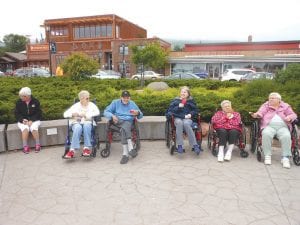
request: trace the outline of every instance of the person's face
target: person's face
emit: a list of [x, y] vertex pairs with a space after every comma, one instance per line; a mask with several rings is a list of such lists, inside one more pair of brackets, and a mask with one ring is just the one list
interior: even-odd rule
[[125, 97], [121, 97], [121, 99], [123, 103], [124, 104], [128, 104], [128, 103], [130, 99], [130, 97], [126, 96]]
[[83, 105], [87, 105], [89, 101], [89, 96], [85, 96], [80, 99], [80, 103]]
[[232, 108], [230, 104], [228, 103], [226, 103], [222, 105], [222, 110], [227, 113], [228, 112], [232, 112]]
[[182, 89], [180, 93], [180, 97], [182, 98], [186, 98], [184, 99], [188, 98], [189, 95], [187, 90], [183, 89]]
[[21, 100], [24, 101], [29, 101], [30, 100], [30, 96], [26, 95], [20, 95]]
[[281, 100], [277, 97], [273, 95], [272, 94], [269, 98], [269, 103], [271, 106], [275, 106], [279, 105], [280, 101]]

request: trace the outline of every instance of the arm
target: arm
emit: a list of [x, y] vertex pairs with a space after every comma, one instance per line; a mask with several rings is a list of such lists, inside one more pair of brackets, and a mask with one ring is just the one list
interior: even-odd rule
[[216, 124], [220, 125], [226, 123], [227, 121], [226, 116], [224, 116], [225, 114], [221, 111], [217, 111], [212, 118], [212, 123], [213, 125]]
[[286, 116], [285, 120], [288, 122], [291, 122], [295, 120], [296, 118], [297, 120], [297, 115], [293, 110], [289, 104], [285, 112]]
[[140, 119], [143, 117], [143, 114], [139, 108], [134, 101], [131, 101], [133, 110], [135, 110], [135, 114], [139, 120]]
[[93, 117], [100, 115], [100, 111], [96, 105], [94, 103], [90, 102], [89, 103], [89, 109], [87, 113], [86, 114], [86, 118], [89, 120]]
[[230, 119], [228, 120], [230, 120], [230, 124], [235, 126], [239, 126], [241, 122], [241, 117], [239, 113], [238, 112], [234, 112], [233, 115], [234, 116]]
[[190, 100], [192, 101], [188, 101], [188, 105], [189, 105], [190, 110], [189, 114], [190, 113], [192, 118], [196, 117], [199, 113], [199, 110], [194, 100]]
[[41, 120], [42, 118], [42, 112], [40, 107], [40, 103], [36, 98], [33, 103], [34, 103], [35, 107], [33, 108], [32, 109], [32, 114], [29, 119], [29, 120], [34, 121]]
[[173, 99], [166, 113], [167, 118], [168, 116], [172, 116], [173, 115], [175, 117], [179, 118], [184, 119], [184, 117], [183, 113], [181, 113], [183, 110], [183, 106], [181, 109], [179, 106], [180, 101], [176, 99]]
[[15, 116], [17, 121], [18, 122], [22, 123], [24, 118], [21, 112], [21, 105], [20, 105], [21, 103], [19, 99], [16, 103], [15, 111], [13, 112], [15, 112]]
[[107, 119], [111, 120], [113, 115], [114, 115], [116, 108], [116, 102], [115, 101], [111, 102], [111, 104], [109, 106], [108, 105], [104, 111], [104, 115]]

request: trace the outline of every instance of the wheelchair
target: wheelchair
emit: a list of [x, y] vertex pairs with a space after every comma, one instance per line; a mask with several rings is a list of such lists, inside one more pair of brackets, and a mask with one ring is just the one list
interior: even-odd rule
[[[256, 153], [257, 160], [260, 162], [263, 160], [262, 138], [262, 131], [260, 128], [260, 119], [255, 119], [252, 124], [251, 126], [250, 135], [250, 146], [251, 144], [250, 150], [252, 153]], [[296, 125], [298, 121], [297, 119], [292, 122], [291, 141], [291, 151], [293, 159], [293, 161], [296, 166], [300, 166], [299, 145], [299, 138]], [[276, 137], [275, 135], [275, 139], [277, 139]]]
[[[112, 120], [109, 120], [106, 125], [105, 132], [106, 132], [105, 141], [105, 147], [100, 153], [103, 158], [108, 158], [111, 152], [111, 145], [114, 139], [120, 136], [120, 127], [114, 124]], [[139, 151], [141, 146], [140, 142], [140, 138], [138, 122], [137, 118], [135, 117], [132, 124], [131, 129], [131, 139], [133, 144], [133, 148]]]
[[[211, 150], [212, 154], [216, 157], [218, 154], [218, 147], [219, 139], [216, 131], [213, 127], [212, 123], [210, 121], [209, 125], [209, 129], [207, 139], [208, 139], [207, 142], [208, 149]], [[240, 151], [240, 156], [243, 158], [247, 158], [249, 154], [246, 150], [245, 152], [246, 144], [246, 136], [247, 130], [243, 123], [240, 123], [241, 133], [240, 131], [239, 137], [236, 142], [235, 145], [239, 147]]]
[[[101, 121], [101, 116], [99, 115], [100, 116], [92, 117], [92, 121], [91, 138], [92, 149], [90, 156], [86, 158], [95, 158], [98, 150], [100, 149], [100, 142], [99, 135], [96, 128], [97, 128], [97, 122]], [[68, 159], [66, 158], [65, 157], [68, 152], [69, 152], [71, 144], [72, 130], [72, 128], [69, 123], [69, 118], [67, 121], [67, 135], [65, 140], [64, 153], [62, 156], [63, 159]], [[93, 103], [96, 104], [96, 99], [92, 100]], [[75, 99], [74, 102], [75, 103], [79, 101], [78, 99]], [[81, 156], [83, 156], [82, 153]]]
[[[176, 131], [175, 120], [174, 116], [170, 116], [172, 117], [167, 117], [167, 119], [165, 125], [165, 135], [166, 145], [170, 150], [170, 154], [173, 155], [177, 150], [176, 145], [177, 147], [176, 138]], [[193, 120], [192, 127], [196, 138], [197, 144], [198, 144], [200, 149], [202, 149], [201, 146], [202, 142], [202, 138], [201, 119], [200, 114], [198, 114]], [[193, 147], [192, 150], [193, 151], [194, 151]]]

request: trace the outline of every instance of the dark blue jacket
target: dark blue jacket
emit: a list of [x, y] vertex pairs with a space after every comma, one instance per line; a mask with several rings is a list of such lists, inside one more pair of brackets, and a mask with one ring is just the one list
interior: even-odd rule
[[184, 119], [185, 117], [185, 115], [190, 114], [192, 115], [192, 119], [196, 119], [199, 112], [199, 111], [195, 102], [191, 96], [187, 99], [187, 101], [184, 107], [180, 108], [179, 105], [180, 102], [181, 104], [181, 100], [178, 96], [174, 99], [172, 101], [167, 111], [166, 112], [166, 117], [169, 118], [173, 115], [175, 118], [179, 118]]

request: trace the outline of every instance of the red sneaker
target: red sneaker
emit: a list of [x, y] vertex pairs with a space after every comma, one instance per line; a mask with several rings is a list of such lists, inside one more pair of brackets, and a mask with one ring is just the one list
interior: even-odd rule
[[36, 144], [35, 147], [35, 153], [41, 152], [40, 151], [41, 149], [41, 145], [40, 144]]
[[87, 148], [86, 147], [83, 151], [83, 156], [89, 157], [91, 154], [91, 150]]
[[27, 145], [23, 147], [23, 151], [26, 155], [27, 154], [30, 152], [30, 149], [28, 145]]
[[70, 159], [74, 157], [74, 151], [73, 150], [69, 150], [65, 156], [63, 157], [69, 159]]

